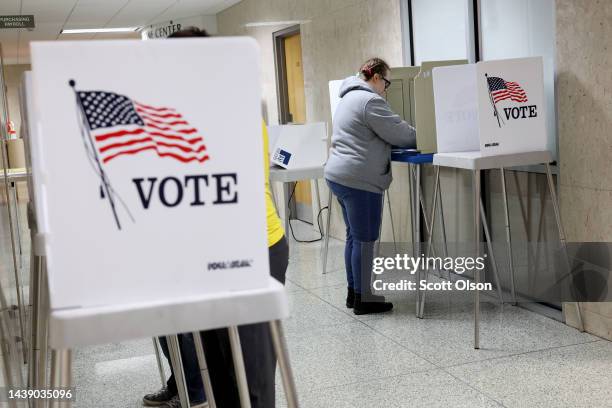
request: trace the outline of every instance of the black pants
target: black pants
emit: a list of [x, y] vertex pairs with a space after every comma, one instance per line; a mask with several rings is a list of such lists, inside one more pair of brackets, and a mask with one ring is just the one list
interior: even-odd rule
[[[252, 408], [273, 408], [275, 404], [275, 382], [276, 356], [274, 351], [270, 329], [268, 323], [239, 326], [239, 332], [241, 345], [245, 362], [245, 366]], [[227, 328], [202, 332], [202, 337], [206, 353], [206, 358], [212, 382], [215, 401], [218, 407], [223, 408], [240, 407], [240, 402]], [[289, 248], [284, 236], [279, 242], [269, 248], [270, 271], [272, 276], [284, 284], [288, 264]]]
[[[181, 356], [186, 383], [190, 401], [194, 403], [198, 403], [206, 400], [202, 382], [200, 369], [197, 358], [193, 337], [191, 333], [186, 333], [177, 335], [178, 338]], [[177, 394], [177, 387], [174, 373], [171, 363], [170, 368], [171, 374], [167, 381], [167, 386], [170, 392]], [[163, 354], [170, 363], [170, 356], [166, 337], [159, 337], [160, 344]]]

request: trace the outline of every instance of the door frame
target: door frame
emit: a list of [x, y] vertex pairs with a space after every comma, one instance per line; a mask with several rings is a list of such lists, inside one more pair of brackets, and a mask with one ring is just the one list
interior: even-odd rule
[[278, 116], [279, 122], [281, 124], [286, 124], [291, 122], [291, 118], [289, 110], [289, 102], [287, 81], [286, 60], [284, 42], [285, 38], [298, 34], [300, 34], [300, 25], [294, 25], [275, 32], [273, 32], [274, 55], [275, 63], [276, 80], [277, 90]]

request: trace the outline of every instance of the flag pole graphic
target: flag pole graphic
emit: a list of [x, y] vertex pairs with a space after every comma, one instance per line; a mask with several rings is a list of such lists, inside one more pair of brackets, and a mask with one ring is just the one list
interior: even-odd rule
[[487, 87], [491, 103], [494, 111], [494, 115], [496, 118], [498, 122], [498, 126], [501, 128], [500, 118], [499, 113], [491, 93], [491, 90], [489, 82], [489, 78], [487, 73], [485, 73], [485, 75], [487, 82]]
[[[69, 83], [75, 93], [76, 98], [82, 122], [82, 135], [86, 142], [91, 148], [99, 173], [100, 178], [102, 183], [101, 187], [109, 201], [110, 206], [114, 216], [118, 229], [121, 230], [121, 225], [116, 210], [112, 192], [105, 172], [99, 159], [95, 145], [91, 137], [91, 132], [81, 100], [77, 90], [75, 88], [76, 82], [71, 79]], [[87, 136], [84, 136], [86, 132]]]

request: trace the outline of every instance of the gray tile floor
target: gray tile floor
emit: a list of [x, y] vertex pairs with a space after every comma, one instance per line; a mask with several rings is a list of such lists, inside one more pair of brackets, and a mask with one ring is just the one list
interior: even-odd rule
[[[428, 298], [425, 319], [419, 320], [414, 317], [414, 300], [409, 298], [398, 304], [391, 314], [357, 317], [344, 307], [345, 279], [342, 264], [342, 242], [332, 241], [328, 275], [320, 274], [320, 244], [292, 244], [287, 286], [292, 314], [284, 324], [302, 407], [598, 407], [612, 407], [612, 343], [577, 331], [557, 322], [517, 307], [508, 306], [500, 307], [492, 298], [482, 304], [482, 350], [472, 349], [473, 322], [471, 297], [463, 293], [433, 294]], [[138, 407], [143, 394], [159, 387], [160, 381], [150, 338], [132, 342], [93, 347], [75, 351], [75, 381], [78, 389], [77, 408]], [[280, 382], [277, 377], [277, 406], [285, 406]], [[300, 236], [307, 236], [310, 231], [301, 228]]]

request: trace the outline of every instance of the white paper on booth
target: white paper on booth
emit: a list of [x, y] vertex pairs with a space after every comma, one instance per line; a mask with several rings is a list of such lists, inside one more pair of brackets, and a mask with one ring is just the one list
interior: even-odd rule
[[339, 103], [341, 99], [339, 95], [341, 86], [344, 80], [333, 80], [329, 82], [329, 89], [330, 103], [332, 123], [335, 115], [335, 112]]
[[437, 143], [438, 153], [473, 151], [479, 149], [478, 126], [478, 100], [476, 78], [476, 66], [471, 64], [445, 67], [437, 67], [433, 69], [433, 80]]
[[271, 160], [272, 158], [274, 153], [274, 149], [277, 141], [280, 135], [282, 125], [269, 125], [267, 126], [268, 134], [268, 153]]
[[479, 99], [479, 109], [480, 149], [483, 155], [505, 154], [535, 151], [543, 151], [547, 149], [546, 114], [543, 81], [543, 65], [541, 57], [526, 58], [478, 62], [477, 67], [477, 75]]
[[[259, 73], [259, 53], [255, 41], [245, 38], [213, 38], [164, 41], [104, 41], [32, 43], [33, 87], [39, 131], [32, 134], [44, 141], [41, 160], [32, 160], [33, 164], [42, 163], [48, 220], [48, 265], [52, 308], [97, 306], [127, 303], [156, 302], [213, 293], [260, 288], [267, 285], [269, 273], [266, 232]], [[229, 83], [221, 78], [233, 78]]]

